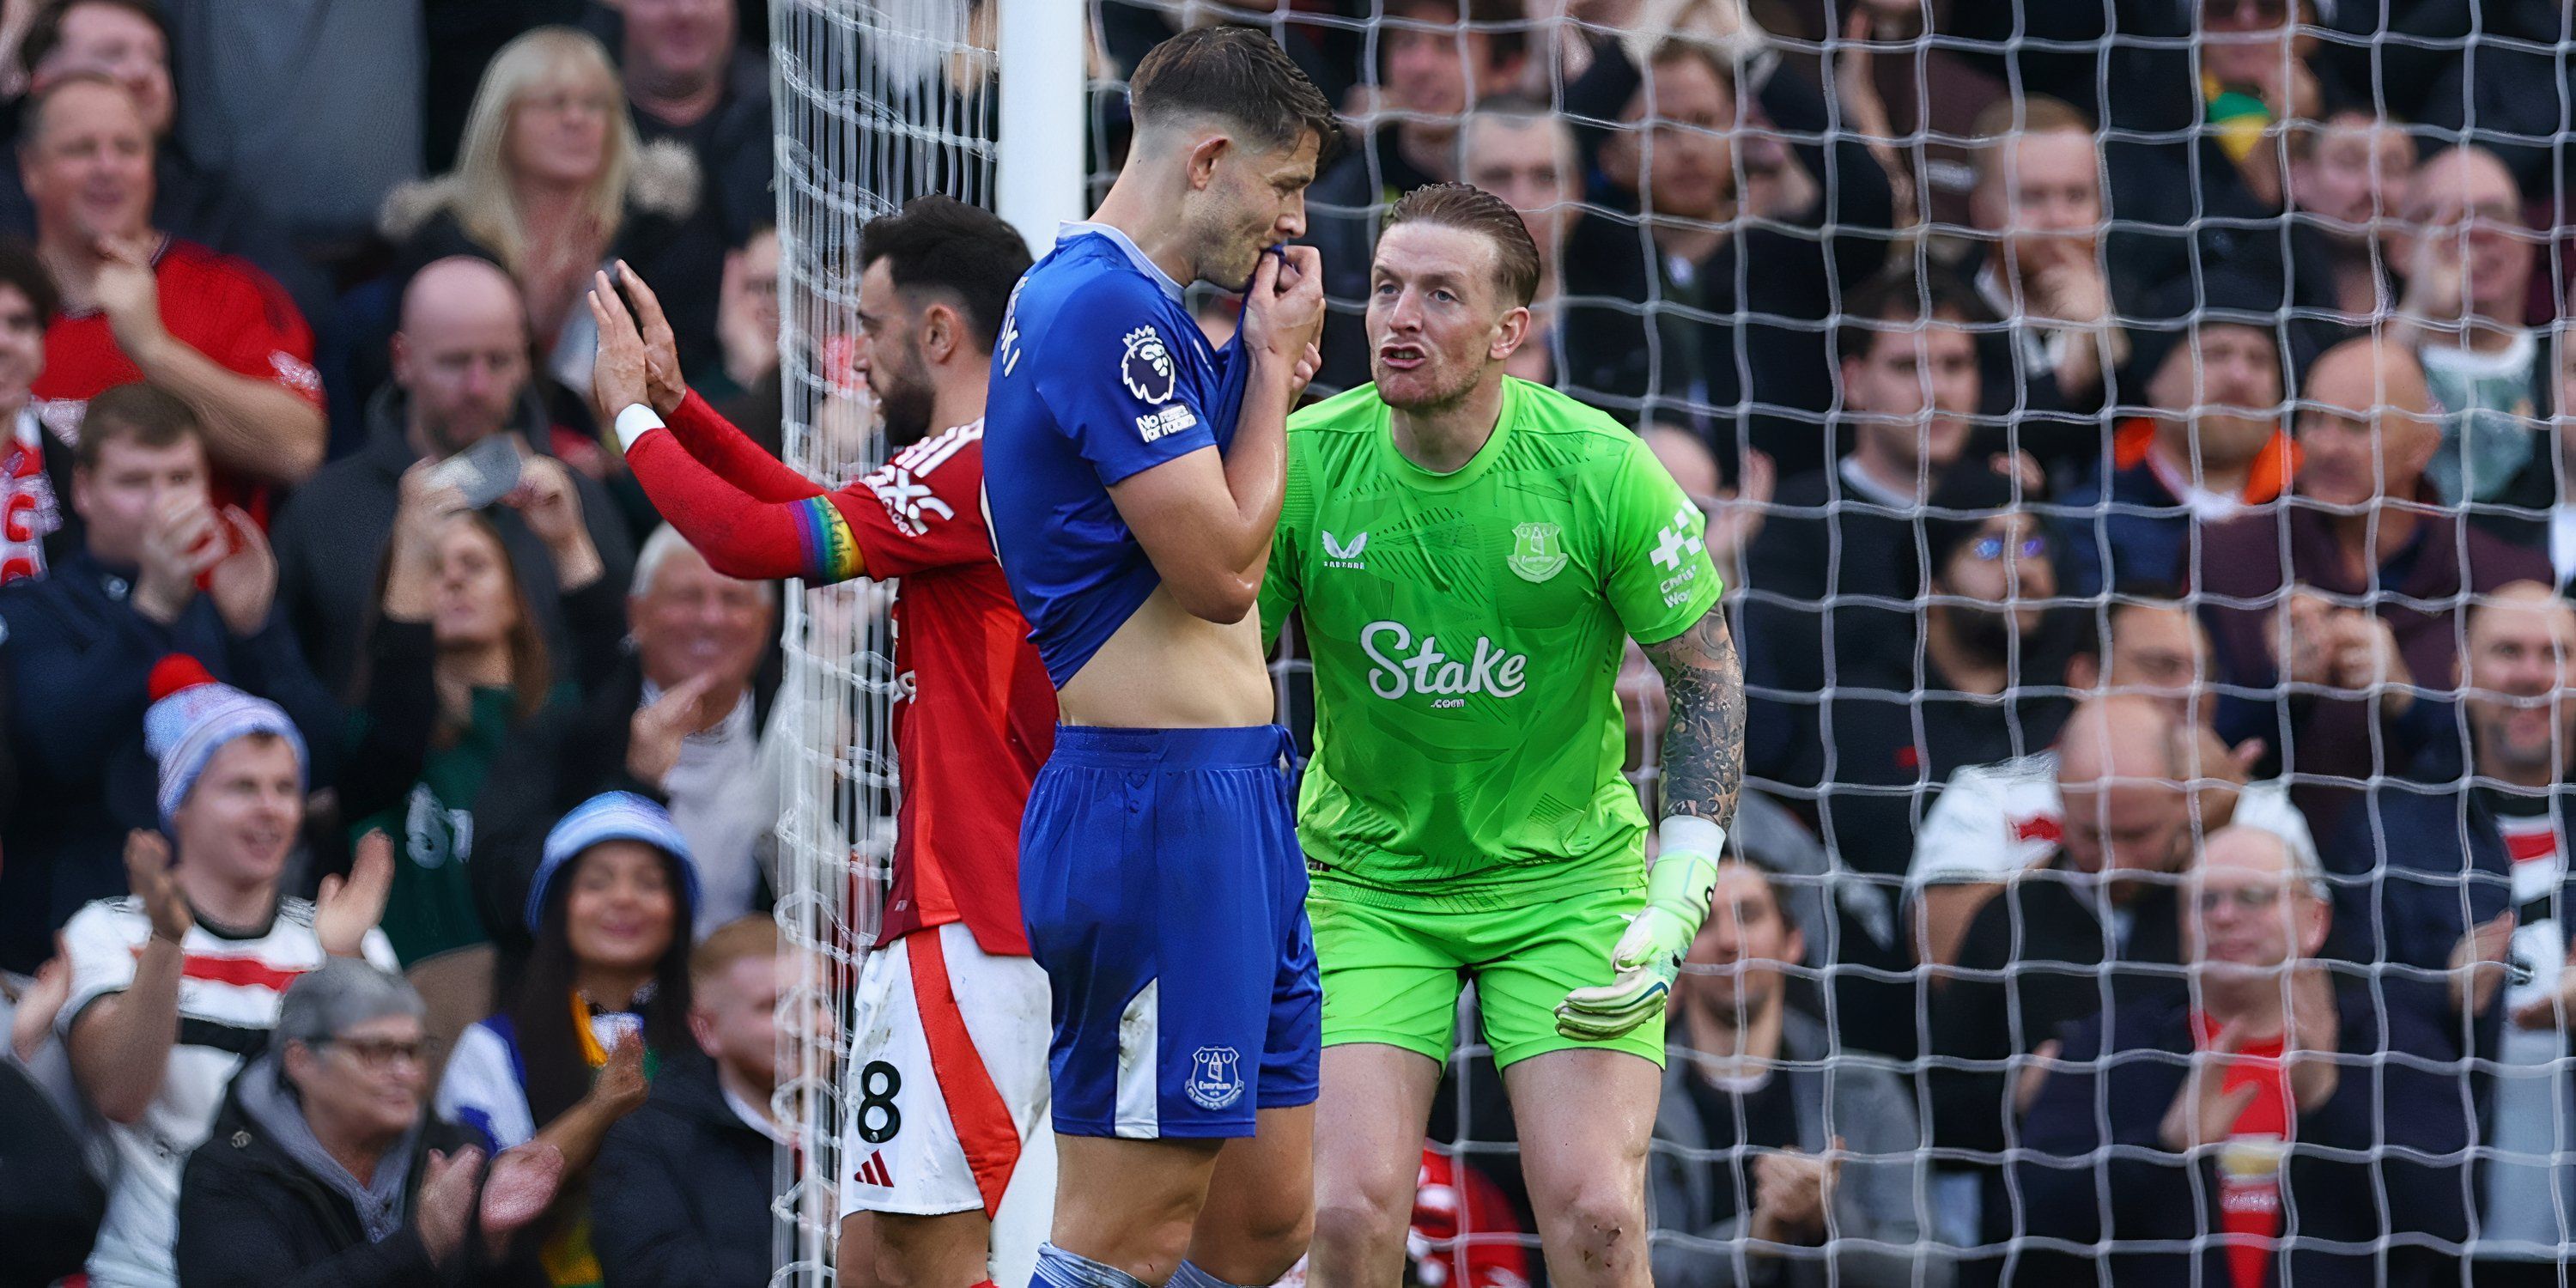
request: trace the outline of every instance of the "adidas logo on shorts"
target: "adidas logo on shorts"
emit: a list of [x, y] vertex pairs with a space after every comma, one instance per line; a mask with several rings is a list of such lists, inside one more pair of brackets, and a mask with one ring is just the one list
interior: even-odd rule
[[875, 1151], [860, 1165], [854, 1174], [854, 1179], [860, 1184], [889, 1189], [893, 1188], [890, 1169], [883, 1158], [882, 1151]]

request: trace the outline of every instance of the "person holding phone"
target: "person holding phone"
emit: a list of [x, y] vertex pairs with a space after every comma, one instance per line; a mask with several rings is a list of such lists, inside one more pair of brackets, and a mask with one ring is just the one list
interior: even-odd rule
[[0, 831], [0, 969], [28, 971], [51, 954], [54, 931], [87, 903], [127, 892], [116, 857], [127, 830], [154, 824], [152, 772], [141, 729], [150, 669], [163, 655], [181, 651], [199, 659], [213, 676], [282, 706], [314, 751], [314, 779], [328, 783], [336, 773], [340, 710], [310, 672], [274, 603], [278, 566], [257, 526], [238, 507], [217, 507], [208, 493], [209, 462], [200, 423], [184, 402], [151, 386], [133, 383], [93, 398], [72, 471], [69, 504], [84, 520], [81, 544], [45, 577], [0, 595], [0, 619], [15, 672], [7, 721], [25, 796], [47, 808], [11, 810]]
[[[493, 523], [529, 601], [557, 675], [577, 672], [574, 622], [619, 611], [620, 590], [630, 582], [636, 542], [602, 485], [549, 455], [555, 430], [543, 403], [533, 395], [524, 304], [511, 277], [485, 260], [457, 257], [430, 263], [407, 285], [391, 350], [393, 382], [369, 403], [366, 441], [358, 451], [323, 468], [285, 506], [274, 529], [285, 611], [316, 671], [335, 693], [346, 693], [357, 671], [378, 598], [378, 569], [397, 522], [405, 471], [427, 460]], [[597, 599], [581, 606], [569, 602], [585, 594]]]

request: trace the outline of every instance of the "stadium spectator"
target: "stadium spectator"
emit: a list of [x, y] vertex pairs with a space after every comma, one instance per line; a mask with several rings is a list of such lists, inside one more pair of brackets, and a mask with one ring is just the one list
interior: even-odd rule
[[1499, 196], [1521, 213], [1539, 253], [1540, 271], [1528, 335], [1505, 365], [1508, 374], [1550, 385], [1562, 363], [1559, 318], [1563, 281], [1563, 247], [1573, 227], [1582, 217], [1583, 168], [1571, 123], [1533, 102], [1515, 97], [1485, 100], [1463, 119], [1459, 142], [1463, 181]]
[[336, 706], [308, 670], [274, 602], [276, 564], [265, 539], [237, 508], [217, 508], [207, 495], [206, 453], [196, 419], [180, 400], [147, 385], [111, 389], [93, 400], [72, 472], [71, 508], [86, 520], [82, 545], [42, 580], [19, 583], [0, 595], [0, 616], [14, 673], [8, 737], [26, 790], [45, 804], [8, 813], [0, 890], [0, 968], [28, 971], [50, 954], [52, 934], [85, 903], [125, 891], [114, 857], [127, 830], [155, 823], [153, 776], [143, 722], [152, 667], [165, 653], [189, 652], [216, 675], [284, 706], [318, 755], [317, 778], [330, 779], [339, 740]]
[[[2496, 971], [2455, 977], [2458, 1001], [2479, 1016], [2477, 1055], [2495, 1061], [2482, 1112], [2480, 1243], [2470, 1249], [2481, 1277], [2515, 1283], [2553, 1274], [2575, 1227], [2561, 1127], [2575, 1094], [2566, 1061], [2576, 990], [2570, 947], [2576, 898], [2563, 817], [2576, 717], [2568, 702], [2569, 666], [2576, 661], [2576, 613], [2545, 586], [2523, 584], [2504, 587], [2468, 614], [2461, 703], [2471, 739], [2473, 783], [2428, 752], [2412, 784], [2375, 793], [2371, 804], [2386, 823], [2386, 868], [2378, 894], [2388, 940], [2386, 959], [2439, 969], [2501, 959], [2513, 968], [2501, 990]], [[2436, 942], [2447, 933], [2461, 941], [2443, 960]]]
[[[150, 0], [43, 0], [34, 10], [20, 53], [27, 81], [38, 94], [62, 78], [82, 74], [103, 75], [124, 86], [134, 98], [151, 138], [150, 222], [173, 235], [249, 261], [282, 285], [317, 334], [327, 329], [336, 310], [330, 282], [298, 252], [273, 204], [274, 192], [229, 167], [238, 155], [232, 139], [213, 151], [192, 151], [193, 145], [218, 131], [238, 128], [238, 119], [228, 113], [189, 112], [182, 122], [173, 80], [185, 87], [193, 102], [200, 83], [195, 76], [174, 77], [173, 56], [205, 49], [204, 41], [181, 39], [172, 22], [190, 16]], [[19, 172], [0, 166], [0, 229], [33, 237], [38, 219]], [[369, 85], [369, 96], [393, 90], [391, 83]], [[313, 68], [298, 68], [295, 79], [312, 77]], [[260, 105], [274, 112], [274, 97]], [[181, 0], [183, 10], [200, 0]], [[276, 81], [264, 86], [274, 96]]]
[[2221, 702], [2220, 733], [2231, 741], [2260, 736], [2302, 780], [2292, 794], [2313, 825], [2328, 823], [2345, 807], [2335, 782], [2399, 770], [2430, 738], [2452, 736], [2413, 700], [2417, 687], [2447, 688], [2456, 675], [2458, 612], [2465, 600], [2516, 580], [2548, 581], [2547, 558], [2461, 522], [2451, 511], [2432, 508], [2425, 474], [2442, 434], [2415, 358], [2393, 342], [2362, 339], [2346, 342], [2321, 357], [2311, 373], [2298, 421], [2300, 476], [2286, 513], [2252, 513], [2207, 529], [2195, 578], [2221, 681], [2253, 694]]
[[2105, 216], [2099, 152], [2088, 116], [2060, 100], [2035, 95], [1995, 100], [1975, 121], [1975, 182], [1967, 205], [1979, 236], [1960, 265], [1993, 316], [2015, 324], [1977, 337], [1984, 391], [1978, 410], [1991, 415], [2044, 422], [2011, 446], [2032, 451], [2046, 461], [2086, 465], [2099, 453], [2095, 418], [2112, 399], [2110, 375], [2128, 358], [2129, 342], [2116, 317], [2101, 244]]
[[2165, 705], [2145, 696], [2091, 698], [2070, 718], [2059, 744], [2058, 784], [2064, 804], [2062, 836], [2051, 859], [2002, 887], [1970, 920], [1953, 967], [1928, 969], [1931, 1067], [1927, 1074], [1935, 1146], [1973, 1152], [1974, 1160], [1950, 1172], [1974, 1179], [1978, 1220], [1961, 1222], [1978, 1243], [1995, 1244], [2014, 1233], [2002, 1156], [2017, 1118], [2013, 1075], [2030, 1055], [2048, 1056], [2058, 1028], [2109, 1005], [2119, 1015], [2175, 985], [2163, 968], [2180, 962], [2172, 875], [2183, 869], [2191, 853], [2191, 804], [2174, 719]]
[[[2528, 540], [2548, 551], [2558, 587], [2576, 586], [2576, 340], [2570, 340], [2576, 321], [2554, 322], [2548, 332], [2549, 354], [2542, 386], [2543, 406], [2547, 409], [2548, 442], [2529, 474], [2546, 479], [2547, 489], [2536, 499], [2518, 487], [2514, 505], [2537, 501], [2528, 519], [2533, 527], [2544, 529]], [[2497, 531], [2512, 534], [2512, 528], [2505, 522], [2494, 522]]]
[[[585, 389], [592, 346], [590, 317], [578, 306], [591, 274], [613, 258], [651, 265], [672, 241], [698, 202], [699, 174], [687, 147], [673, 141], [643, 145], [625, 111], [623, 86], [598, 40], [576, 29], [548, 26], [518, 36], [495, 56], [477, 91], [454, 171], [394, 190], [386, 200], [379, 229], [397, 245], [396, 274], [402, 278], [450, 255], [479, 256], [502, 266], [518, 284], [546, 372], [576, 392]], [[708, 345], [712, 337], [697, 335], [688, 341]], [[699, 316], [713, 321], [712, 303]]]
[[[543, 457], [526, 461], [530, 487], [549, 490], [553, 499], [530, 504], [530, 517], [572, 534], [556, 566], [571, 591], [563, 600], [582, 666], [572, 675], [558, 672], [500, 529], [423, 462], [404, 471], [401, 503], [378, 575], [382, 596], [370, 623], [339, 807], [354, 837], [378, 829], [400, 838], [396, 882], [385, 920], [387, 934], [404, 964], [488, 943], [491, 924], [509, 925], [516, 910], [506, 905], [516, 874], [497, 873], [475, 856], [473, 808], [494, 763], [513, 732], [551, 707], [578, 705], [582, 679], [596, 682], [616, 670], [624, 625], [618, 596], [564, 505], [571, 492], [569, 472]], [[488, 953], [479, 953], [474, 969], [486, 978], [475, 1005], [489, 1007]]]
[[[2332, 921], [2321, 875], [2270, 832], [2232, 827], [2210, 837], [2174, 911], [2193, 986], [2084, 1019], [2066, 1031], [2055, 1061], [2025, 1084], [2029, 1105], [2014, 1169], [2019, 1235], [2064, 1242], [2026, 1245], [2018, 1254], [2021, 1282], [2056, 1283], [2098, 1274], [2124, 1285], [2435, 1284], [2462, 1274], [2454, 1249], [2469, 1236], [2468, 1104], [2451, 1039], [2407, 1006], [2381, 1004], [2366, 981], [2336, 977], [2318, 958]], [[2108, 1240], [2100, 1255], [2064, 1251]]]
[[[766, 915], [731, 921], [710, 934], [691, 954], [689, 1032], [707, 1060], [676, 1062], [657, 1082], [643, 1107], [611, 1129], [599, 1153], [592, 1209], [595, 1242], [607, 1283], [614, 1288], [693, 1288], [698, 1285], [763, 1283], [769, 1278], [772, 1222], [769, 1217], [774, 1152], [800, 1144], [800, 1124], [778, 1118], [775, 1106], [783, 977], [791, 972], [775, 922]], [[833, 1045], [828, 1028], [809, 1033], [822, 1048]], [[828, 1021], [819, 1013], [808, 1024]]]
[[380, 593], [377, 575], [400, 508], [403, 477], [416, 463], [449, 459], [497, 435], [510, 435], [521, 450], [523, 481], [536, 486], [513, 489], [487, 510], [548, 640], [556, 674], [578, 673], [570, 621], [581, 611], [569, 602], [595, 575], [610, 596], [631, 575], [633, 543], [604, 487], [574, 470], [566, 497], [553, 485], [564, 469], [549, 462], [552, 423], [532, 391], [525, 315], [513, 281], [478, 258], [458, 256], [429, 265], [412, 279], [402, 301], [401, 328], [390, 343], [394, 383], [370, 400], [365, 446], [314, 475], [285, 508], [276, 529], [285, 608], [318, 673], [338, 692], [348, 691]]
[[2333, 275], [2333, 305], [2342, 319], [2364, 323], [2395, 303], [2384, 270], [2390, 248], [2387, 225], [2407, 212], [2417, 154], [2414, 139], [2399, 125], [2357, 105], [2331, 109], [2321, 121], [2295, 125], [2287, 136], [2288, 192], [2296, 215], [2292, 236], [2316, 240]]
[[1925, 219], [1953, 230], [1971, 225], [1976, 172], [1976, 121], [1992, 104], [2007, 97], [2007, 86], [1951, 49], [1925, 40], [1927, 10], [1906, 0], [1865, 0], [1849, 4], [1760, 4], [1760, 19], [1782, 57], [1822, 83], [1820, 45], [1837, 34], [1843, 42], [1835, 54], [1837, 92], [1843, 103], [1843, 129], [1868, 135], [1897, 182], [1901, 228]]
[[[1866, 145], [1845, 134], [1826, 150], [1799, 144], [1780, 161], [1801, 168], [1818, 195], [1807, 207], [1734, 228], [1738, 76], [1724, 55], [1703, 44], [1671, 39], [1654, 47], [1644, 72], [1606, 45], [1587, 92], [1609, 91], [1622, 127], [1601, 150], [1601, 165], [1614, 184], [1615, 209], [1591, 212], [1574, 226], [1563, 252], [1565, 358], [1560, 384], [1627, 419], [1672, 418], [1721, 440], [1740, 429], [1789, 476], [1824, 465], [1823, 436], [1816, 432], [1834, 392], [1832, 356], [1822, 326], [1839, 296], [1867, 280], [1885, 259], [1885, 242], [1869, 234], [1889, 227], [1894, 213], [1888, 178]], [[1776, 68], [1749, 89], [1773, 124], [1791, 134], [1824, 132], [1829, 118], [1824, 97], [1812, 82]]]
[[[1686, 427], [1650, 422], [1638, 431], [1663, 466], [1706, 519], [1703, 536], [1711, 564], [1722, 574], [1729, 592], [1739, 592], [1744, 585], [1743, 558], [1766, 526], [1775, 489], [1774, 472], [1766, 455], [1748, 449], [1740, 469], [1738, 486], [1731, 489], [1723, 484], [1719, 464], [1706, 441]], [[1642, 660], [1642, 653], [1632, 648], [1631, 657]]]
[[2528, 314], [2536, 245], [2521, 218], [2520, 192], [2501, 161], [2481, 146], [2461, 145], [2427, 157], [2409, 190], [2404, 222], [2391, 247], [2406, 276], [2390, 336], [2414, 351], [2435, 406], [2444, 414], [2441, 443], [2425, 470], [2434, 498], [2447, 505], [2507, 500], [2524, 474], [2542, 502], [2554, 492], [2555, 467], [2534, 424], [2535, 397], [2546, 356]]
[[[1907, 901], [1913, 908], [1917, 960], [1927, 964], [1953, 965], [1966, 928], [1986, 902], [2014, 875], [2045, 864], [2056, 852], [2067, 825], [2059, 788], [2059, 752], [2051, 751], [1955, 771], [1924, 818], [1905, 879]], [[2287, 783], [2277, 779], [2246, 781], [2245, 761], [2260, 747], [2228, 748], [2214, 732], [2216, 695], [2208, 683], [2208, 642], [2205, 630], [2187, 608], [2169, 601], [2122, 599], [2107, 609], [2109, 658], [2102, 679], [2102, 693], [2148, 696], [2166, 705], [2187, 743], [2183, 751], [2195, 788], [2195, 835], [2205, 835], [2233, 822], [2271, 830], [2304, 854], [2317, 853], [2311, 830], [2289, 799]]]
[[84, 402], [115, 385], [142, 380], [187, 401], [203, 426], [219, 501], [242, 506], [265, 527], [269, 485], [299, 483], [323, 462], [325, 434], [313, 336], [294, 304], [267, 273], [157, 228], [152, 223], [152, 141], [133, 98], [117, 83], [92, 73], [74, 73], [31, 95], [21, 117], [20, 171], [35, 210], [36, 245], [59, 290], [61, 309], [47, 331], [44, 370], [32, 385], [39, 412], [57, 438], [73, 442]]
[[1827, 791], [1820, 805], [1828, 839], [1857, 870], [1891, 876], [1905, 871], [1926, 786], [1945, 781], [1957, 768], [2026, 754], [2053, 741], [2071, 705], [2069, 691], [2091, 688], [2098, 672], [2089, 633], [2073, 608], [2049, 606], [2057, 591], [2050, 541], [2036, 516], [2016, 497], [2017, 483], [1986, 460], [1961, 460], [1947, 470], [1925, 503], [1932, 516], [1920, 520], [1923, 578], [1897, 593], [1925, 601], [1919, 627], [1830, 677], [1834, 700], [1812, 724], [1823, 748], [1809, 764]]
[[1946, 476], [1969, 440], [1981, 377], [1968, 324], [1984, 316], [1951, 276], [1937, 271], [1921, 277], [1901, 272], [1884, 275], [1850, 296], [1838, 336], [1840, 391], [1854, 446], [1834, 464], [1785, 479], [1773, 496], [1776, 512], [1748, 552], [1745, 583], [1759, 592], [1745, 604], [1748, 681], [1756, 690], [1749, 715], [1749, 765], [1760, 775], [1803, 787], [1821, 783], [1827, 768], [1815, 706], [1838, 677], [1910, 672], [1919, 629], [1913, 603], [1921, 587], [1918, 548], [1923, 500]]
[[1738, 859], [1720, 865], [1710, 914], [1691, 945], [1686, 972], [1677, 983], [1648, 1177], [1655, 1214], [1653, 1281], [1669, 1288], [1710, 1288], [1757, 1284], [1947, 1288], [1952, 1267], [1925, 1243], [1914, 1197], [1924, 1138], [1896, 1069], [1839, 1051], [1828, 1026], [1787, 1004], [1786, 972], [1804, 965], [1807, 947], [1767, 872]]
[[176, 1257], [182, 1288], [272, 1288], [283, 1283], [385, 1288], [444, 1282], [543, 1286], [547, 1277], [527, 1256], [508, 1265], [513, 1234], [544, 1211], [560, 1179], [562, 1157], [544, 1144], [525, 1145], [495, 1157], [489, 1171], [461, 1128], [429, 1119], [424, 1111], [432, 1048], [423, 1026], [424, 1003], [400, 977], [359, 961], [332, 959], [297, 977], [285, 991], [269, 1046], [234, 1079], [205, 1143], [187, 1158], [179, 1188]]
[[86, 1269], [91, 1283], [107, 1288], [175, 1284], [174, 1240], [183, 1161], [210, 1130], [229, 1083], [247, 1056], [265, 1046], [287, 984], [331, 957], [362, 957], [390, 969], [392, 952], [375, 926], [390, 882], [390, 847], [381, 837], [362, 847], [351, 880], [325, 879], [316, 902], [283, 897], [280, 882], [302, 821], [307, 783], [303, 742], [282, 709], [218, 682], [184, 655], [172, 655], [155, 667], [155, 701], [142, 721], [159, 764], [158, 828], [127, 833], [122, 852], [131, 895], [94, 901], [63, 932], [72, 988], [60, 1021], [81, 1095], [108, 1123], [120, 1164], [105, 1222]]
[[0, 455], [0, 586], [45, 574], [48, 540], [63, 524], [63, 497], [68, 493], [70, 446], [57, 442], [49, 453], [46, 429], [33, 410], [31, 388], [44, 369], [44, 332], [59, 303], [51, 278], [31, 247], [14, 239], [0, 240], [0, 414], [10, 426], [5, 455]]
[[773, 124], [767, 65], [757, 53], [739, 49], [735, 37], [735, 0], [624, 0], [620, 62], [625, 93], [639, 140], [647, 145], [667, 140], [686, 146], [694, 159], [700, 185], [688, 214], [650, 260], [628, 257], [660, 289], [689, 370], [711, 369], [724, 351], [720, 331], [725, 250], [745, 243], [755, 227], [775, 220]]
[[[781, 398], [779, 372], [782, 332], [778, 290], [781, 265], [780, 241], [775, 226], [764, 222], [725, 254], [715, 330], [723, 358], [714, 368], [690, 368], [709, 371], [700, 392], [721, 409], [732, 405], [736, 413], [749, 403], [777, 404]], [[757, 435], [782, 419], [776, 412], [760, 416], [728, 413], [728, 417]]]
[[2116, 423], [2100, 473], [2062, 497], [2058, 527], [2074, 594], [2089, 595], [2125, 583], [2174, 583], [2190, 576], [2192, 562], [2208, 560], [2206, 527], [2275, 500], [2286, 491], [2299, 459], [2298, 448], [2279, 423], [2289, 385], [2277, 339], [2276, 312], [2262, 285], [2238, 274], [2216, 272], [2168, 292], [2175, 310], [2199, 309], [2183, 322], [2134, 329], [2129, 379], [2143, 381], [2144, 407]]
[[505, 1009], [465, 1030], [435, 1092], [437, 1115], [465, 1128], [495, 1155], [535, 1141], [555, 1147], [564, 1159], [564, 1183], [547, 1216], [538, 1223], [545, 1267], [556, 1285], [600, 1284], [589, 1219], [592, 1166], [609, 1129], [646, 1101], [649, 1075], [690, 1057], [689, 924], [699, 900], [698, 876], [685, 839], [661, 807], [632, 794], [612, 792], [593, 797], [565, 815], [547, 835], [523, 913], [536, 945]]
[[94, 1242], [106, 1206], [106, 1183], [114, 1174], [113, 1152], [80, 1097], [55, 1025], [70, 984], [68, 964], [57, 955], [31, 979], [0, 972], [0, 1031], [7, 1034], [7, 1046], [0, 1049], [0, 1226], [12, 1235], [0, 1249], [0, 1284], [37, 1288], [80, 1273]]
[[576, 707], [551, 709], [521, 728], [494, 764], [476, 810], [480, 843], [505, 873], [533, 871], [538, 839], [562, 812], [603, 791], [626, 791], [666, 804], [689, 843], [704, 896], [693, 901], [699, 934], [767, 904], [773, 888], [758, 855], [775, 819], [777, 776], [763, 768], [777, 681], [761, 667], [775, 636], [778, 602], [775, 583], [742, 581], [720, 575], [675, 530], [664, 527], [647, 540], [639, 556], [627, 606], [633, 652]]
[[2024, 90], [2085, 106], [2107, 129], [2099, 147], [2115, 226], [2105, 238], [2113, 293], [2122, 314], [2172, 318], [2179, 314], [2143, 308], [2171, 284], [2221, 270], [2240, 274], [2266, 291], [2265, 311], [2331, 309], [2334, 274], [2284, 229], [2283, 133], [2318, 117], [2329, 97], [2371, 103], [2371, 93], [2350, 94], [2308, 61], [2318, 47], [2319, 0], [2233, 0], [2058, 6], [2025, 15], [2017, 0], [1956, 0], [1941, 28], [1970, 56]]
[[1525, 63], [1527, 44], [1523, 0], [1389, 0], [1380, 7], [1384, 22], [1373, 42], [1382, 63], [1375, 78], [1377, 108], [1388, 118], [1365, 136], [1354, 133], [1349, 150], [1319, 175], [1306, 194], [1309, 243], [1320, 249], [1331, 311], [1320, 348], [1324, 361], [1317, 379], [1328, 389], [1347, 389], [1369, 381], [1369, 350], [1363, 319], [1373, 249], [1387, 206], [1417, 187], [1460, 179], [1462, 119], [1483, 100], [1509, 94]]
[[[386, 0], [307, 16], [291, 9], [208, 0], [162, 0], [170, 29], [169, 60], [179, 95], [173, 155], [192, 158], [229, 185], [255, 194], [314, 273], [348, 263], [365, 248], [380, 202], [394, 186], [419, 176], [422, 153], [423, 56], [422, 0]], [[300, 284], [273, 267], [326, 337], [330, 330]], [[259, 252], [199, 237], [271, 267]]]

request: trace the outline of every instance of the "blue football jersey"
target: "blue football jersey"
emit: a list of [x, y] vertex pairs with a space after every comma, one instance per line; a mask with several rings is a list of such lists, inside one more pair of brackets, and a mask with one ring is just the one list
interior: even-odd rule
[[1237, 339], [1220, 350], [1208, 344], [1185, 305], [1182, 288], [1116, 229], [1093, 223], [1070, 223], [1014, 289], [992, 362], [983, 442], [986, 500], [997, 556], [1054, 684], [1065, 685], [1156, 588], [1160, 577], [1109, 498], [1107, 487], [1142, 471], [1206, 447], [1226, 448], [1233, 435], [1247, 368]]

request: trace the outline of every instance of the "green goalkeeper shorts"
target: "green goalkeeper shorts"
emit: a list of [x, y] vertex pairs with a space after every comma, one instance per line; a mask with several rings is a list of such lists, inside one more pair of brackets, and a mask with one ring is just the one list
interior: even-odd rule
[[1521, 908], [1457, 912], [1417, 906], [1394, 908], [1378, 894], [1363, 902], [1338, 895], [1330, 880], [1316, 880], [1307, 899], [1323, 993], [1322, 1041], [1325, 1046], [1358, 1043], [1390, 1044], [1444, 1062], [1450, 1052], [1463, 981], [1474, 978], [1485, 1037], [1499, 1068], [1548, 1051], [1592, 1047], [1632, 1052], [1663, 1065], [1665, 1022], [1660, 1014], [1620, 1038], [1596, 1043], [1565, 1037], [1555, 1029], [1555, 1010], [1571, 989], [1611, 983], [1610, 953], [1630, 919], [1644, 908], [1643, 888], [1579, 893]]

